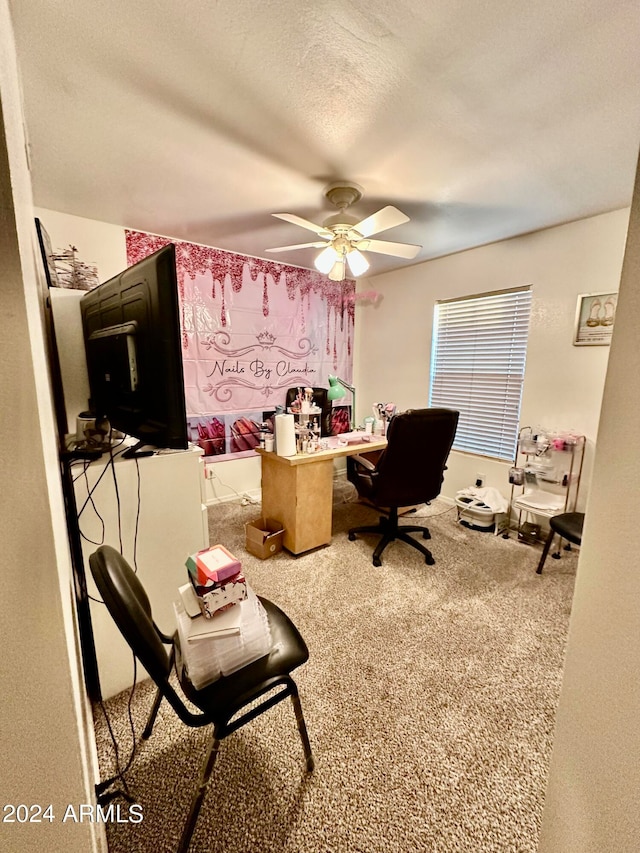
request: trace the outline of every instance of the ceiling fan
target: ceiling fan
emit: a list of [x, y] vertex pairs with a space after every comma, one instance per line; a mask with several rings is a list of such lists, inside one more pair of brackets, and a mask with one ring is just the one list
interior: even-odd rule
[[347, 213], [346, 209], [362, 197], [363, 190], [355, 182], [337, 181], [326, 187], [324, 191], [325, 197], [338, 208], [339, 212], [328, 217], [321, 226], [294, 214], [274, 213], [275, 217], [310, 230], [322, 239], [318, 241], [267, 249], [268, 252], [280, 252], [308, 248], [323, 249], [314, 260], [315, 267], [334, 281], [344, 280], [347, 264], [354, 277], [363, 274], [370, 265], [362, 253], [368, 251], [412, 260], [422, 247], [418, 245], [392, 242], [368, 238], [373, 235], [409, 221], [409, 217], [390, 204], [362, 220]]

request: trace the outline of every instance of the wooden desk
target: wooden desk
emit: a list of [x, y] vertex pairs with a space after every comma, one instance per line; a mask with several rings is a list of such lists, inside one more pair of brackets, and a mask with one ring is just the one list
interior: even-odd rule
[[368, 442], [340, 446], [310, 454], [301, 454], [291, 457], [279, 456], [275, 453], [257, 449], [262, 458], [262, 515], [281, 521], [285, 529], [283, 543], [285, 548], [296, 555], [327, 544], [331, 542], [334, 459], [340, 457], [384, 449], [387, 443], [385, 438], [375, 438]]

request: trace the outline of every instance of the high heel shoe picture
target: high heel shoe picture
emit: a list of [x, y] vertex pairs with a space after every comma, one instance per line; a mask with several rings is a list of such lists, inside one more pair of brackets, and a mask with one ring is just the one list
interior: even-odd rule
[[616, 306], [613, 298], [609, 297], [604, 304], [604, 316], [600, 320], [600, 324], [603, 326], [610, 326], [614, 324]]
[[600, 313], [602, 306], [602, 302], [598, 299], [594, 299], [591, 305], [589, 315], [586, 321], [586, 325], [592, 328], [600, 325]]
[[613, 292], [579, 294], [576, 307], [575, 329], [573, 342], [574, 346], [608, 346], [611, 342], [617, 307], [617, 300], [618, 294]]

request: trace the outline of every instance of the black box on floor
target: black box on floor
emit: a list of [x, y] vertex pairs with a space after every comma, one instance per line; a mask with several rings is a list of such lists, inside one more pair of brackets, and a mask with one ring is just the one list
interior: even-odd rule
[[539, 524], [527, 522], [521, 524], [518, 530], [518, 539], [529, 544], [535, 544], [541, 540], [541, 528]]

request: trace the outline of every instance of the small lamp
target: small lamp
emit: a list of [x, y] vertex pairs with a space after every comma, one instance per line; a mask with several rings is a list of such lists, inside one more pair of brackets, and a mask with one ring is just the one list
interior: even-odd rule
[[354, 386], [342, 379], [333, 375], [328, 375], [329, 388], [327, 394], [327, 400], [331, 402], [345, 397], [346, 391], [349, 391], [352, 395], [352, 400], [350, 426], [351, 430], [355, 430], [355, 407], [356, 403], [355, 390]]

